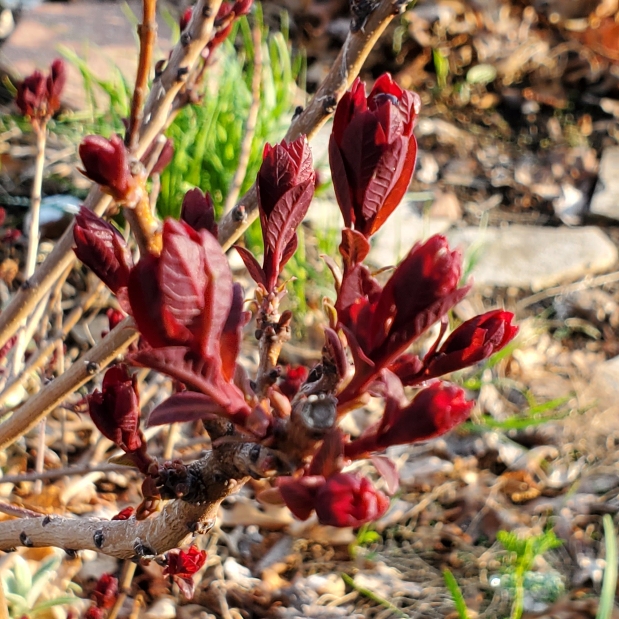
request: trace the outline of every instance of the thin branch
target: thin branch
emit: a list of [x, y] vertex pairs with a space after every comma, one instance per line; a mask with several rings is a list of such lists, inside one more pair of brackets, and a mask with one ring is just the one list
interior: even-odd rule
[[[311, 139], [334, 111], [337, 103], [355, 79], [372, 48], [393, 18], [402, 12], [407, 3], [400, 0], [382, 0], [370, 16], [362, 29], [349, 33], [340, 52], [329, 73], [303, 112], [295, 118], [285, 136], [286, 141], [292, 141], [304, 134]], [[225, 250], [229, 249], [249, 226], [258, 215], [255, 185], [242, 197], [237, 206], [224, 216], [219, 226], [219, 240]]]
[[31, 278], [35, 270], [38, 252], [39, 238], [39, 225], [43, 175], [45, 160], [45, 150], [47, 134], [47, 126], [45, 121], [33, 125], [36, 137], [36, 147], [35, 170], [31, 194], [29, 230], [28, 239], [28, 246], [25, 269], [25, 279]]
[[[21, 373], [12, 379], [0, 393], [0, 406], [3, 406], [6, 401], [13, 395], [18, 392], [20, 388], [34, 372], [38, 370], [45, 365], [58, 346], [62, 347], [63, 340], [81, 319], [84, 313], [90, 309], [102, 291], [106, 287], [100, 280], [92, 291], [81, 296], [76, 306], [65, 319], [61, 329], [57, 336], [50, 339], [41, 345]], [[65, 372], [57, 372], [60, 374]]]
[[252, 96], [252, 101], [248, 114], [244, 138], [241, 147], [238, 165], [227, 197], [225, 203], [223, 212], [227, 213], [233, 209], [240, 192], [247, 170], [251, 154], [251, 150], [256, 129], [261, 99], [262, 66], [263, 62], [262, 55], [262, 33], [258, 23], [256, 23], [252, 31], [254, 56], [252, 82], [251, 86]]
[[[15, 294], [8, 305], [0, 315], [0, 346], [4, 345], [15, 333], [20, 326], [25, 322], [27, 317], [34, 309], [38, 303], [47, 293], [64, 271], [74, 263], [76, 259], [72, 250], [73, 244], [73, 222], [61, 237], [48, 257], [36, 270], [34, 274]], [[93, 186], [84, 204], [98, 215], [102, 215], [111, 203], [111, 198], [102, 193], [98, 186]]]
[[156, 9], [156, 0], [143, 0], [143, 22], [137, 26], [140, 43], [140, 51], [135, 86], [132, 101], [128, 128], [125, 143], [132, 153], [137, 149], [139, 131], [143, 116], [143, 105], [146, 98], [149, 74], [152, 66], [153, 52], [157, 34]]
[[137, 564], [131, 561], [125, 560], [123, 566], [121, 575], [119, 581], [119, 594], [113, 606], [107, 616], [107, 619], [116, 619], [127, 598], [130, 591], [131, 585], [137, 566]]
[[0, 512], [18, 518], [38, 518], [44, 515], [44, 514], [25, 508], [21, 506], [0, 502]]
[[56, 378], [38, 393], [31, 397], [20, 407], [16, 410], [8, 420], [0, 424], [0, 449], [4, 448], [35, 426], [37, 422], [61, 404], [66, 397], [88, 381], [98, 372], [110, 363], [130, 345], [138, 336], [133, 320], [128, 317], [113, 329], [101, 342], [73, 364], [65, 374]]

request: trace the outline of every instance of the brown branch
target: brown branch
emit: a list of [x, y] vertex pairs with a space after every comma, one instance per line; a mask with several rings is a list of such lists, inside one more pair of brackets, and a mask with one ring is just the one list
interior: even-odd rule
[[146, 96], [149, 74], [152, 66], [153, 52], [157, 33], [156, 10], [156, 0], [143, 0], [143, 21], [137, 27], [140, 43], [140, 53], [128, 127], [125, 142], [126, 146], [133, 152], [137, 149], [139, 131], [143, 116], [143, 106]]
[[66, 397], [91, 379], [93, 375], [109, 364], [131, 344], [138, 336], [132, 319], [128, 317], [113, 329], [100, 343], [79, 359], [61, 376], [56, 378], [38, 393], [31, 397], [20, 407], [16, 410], [8, 420], [0, 424], [0, 449], [4, 448], [36, 425], [36, 423], [61, 404]]
[[256, 129], [261, 99], [262, 63], [262, 34], [259, 25], [255, 23], [252, 33], [254, 53], [253, 71], [251, 88], [252, 100], [248, 115], [244, 137], [241, 146], [239, 161], [223, 210], [224, 214], [232, 210], [239, 195], [247, 170], [251, 154], [251, 150]]
[[58, 345], [62, 345], [63, 340], [79, 321], [85, 312], [89, 310], [105, 286], [103, 282], [99, 282], [92, 291], [81, 296], [76, 306], [67, 317], [64, 321], [61, 329], [57, 337], [53, 337], [39, 347], [37, 351], [21, 373], [13, 378], [0, 393], [0, 407], [8, 399], [19, 390], [31, 374], [41, 368], [49, 359]]
[[[370, 16], [362, 29], [349, 33], [340, 52], [329, 73], [303, 112], [295, 118], [285, 136], [285, 140], [292, 141], [305, 133], [309, 141], [334, 111], [337, 103], [355, 79], [372, 48], [393, 18], [401, 12], [407, 3], [400, 0], [382, 0]], [[257, 198], [255, 186], [250, 189], [241, 199], [238, 205], [223, 218], [219, 226], [219, 241], [226, 251], [249, 226], [257, 216]]]
[[[239, 489], [255, 471], [261, 459], [256, 457], [255, 445], [238, 443], [222, 445], [186, 467], [185, 493], [191, 500], [176, 499], [167, 503], [159, 513], [144, 520], [136, 520], [135, 516], [123, 521], [104, 520], [95, 518], [81, 518], [47, 517], [25, 518], [0, 523], [0, 549], [5, 550], [19, 546], [35, 547], [56, 546], [69, 550], [90, 549], [123, 559], [152, 555], [159, 555], [173, 548], [180, 546], [189, 534], [206, 532], [214, 523], [220, 503], [225, 498]], [[261, 448], [259, 453], [266, 453], [268, 458], [268, 450]]]

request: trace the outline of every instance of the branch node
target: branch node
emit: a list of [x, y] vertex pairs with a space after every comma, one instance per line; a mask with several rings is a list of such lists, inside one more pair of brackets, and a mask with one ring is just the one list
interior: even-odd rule
[[155, 558], [157, 554], [153, 549], [144, 544], [138, 536], [134, 542], [133, 547], [136, 557], [138, 561], [142, 559], [151, 560]]
[[182, 34], [180, 38], [181, 46], [185, 47], [190, 44], [191, 38], [192, 38], [190, 33], [186, 29]]
[[182, 81], [186, 81], [189, 72], [189, 68], [187, 67], [180, 67], [177, 71], [176, 76], [176, 80], [180, 82]]
[[333, 95], [325, 96], [322, 102], [323, 110], [326, 114], [331, 114], [334, 112], [337, 105], [337, 98]]
[[300, 105], [295, 108], [292, 118], [292, 121], [294, 121], [303, 113], [304, 109], [304, 107]]
[[100, 369], [100, 364], [96, 362], [92, 361], [88, 361], [86, 366], [86, 370], [89, 375], [94, 375], [98, 373]]
[[47, 526], [52, 520], [52, 516], [48, 515], [46, 515], [43, 519], [41, 524], [43, 528], [44, 527]]
[[22, 531], [19, 536], [20, 542], [23, 546], [30, 548], [34, 546], [33, 542], [32, 541], [28, 536], [25, 531]]
[[98, 549], [102, 549], [104, 542], [105, 538], [104, 537], [103, 530], [96, 530], [93, 536], [93, 540], [95, 545]]
[[203, 8], [202, 13], [203, 17], [207, 18], [211, 16], [212, 14], [212, 10], [210, 5], [205, 5]]
[[78, 551], [74, 549], [71, 549], [67, 548], [66, 550], [65, 548], [65, 553], [69, 559], [74, 559], [78, 557]]
[[244, 205], [241, 204], [234, 208], [232, 212], [232, 217], [235, 222], [244, 222], [247, 218], [247, 214], [246, 209]]

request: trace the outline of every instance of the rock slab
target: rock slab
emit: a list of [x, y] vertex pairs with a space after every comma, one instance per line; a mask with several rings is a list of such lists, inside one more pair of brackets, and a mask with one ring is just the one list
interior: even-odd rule
[[619, 147], [607, 147], [603, 152], [601, 158], [598, 179], [593, 197], [590, 204], [590, 213], [609, 218], [619, 221]]
[[510, 227], [481, 229], [471, 227], [450, 232], [448, 236], [452, 245], [459, 246], [471, 256], [474, 252], [476, 262], [472, 271], [475, 286], [515, 287], [537, 291], [566, 282], [576, 280], [587, 275], [608, 271], [614, 267], [618, 258], [617, 248], [607, 236], [597, 227], [570, 228], [565, 227], [553, 228], [514, 225]]

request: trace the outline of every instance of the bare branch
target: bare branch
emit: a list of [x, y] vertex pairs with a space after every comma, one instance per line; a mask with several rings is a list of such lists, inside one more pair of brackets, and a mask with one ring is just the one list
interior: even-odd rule
[[146, 97], [149, 75], [152, 65], [153, 51], [157, 33], [156, 10], [156, 0], [143, 0], [143, 18], [142, 23], [138, 25], [138, 33], [140, 41], [140, 51], [135, 86], [132, 100], [131, 109], [125, 144], [133, 152], [137, 147], [139, 131], [143, 116], [142, 108]]
[[254, 55], [253, 72], [251, 88], [252, 94], [252, 101], [248, 114], [244, 137], [242, 143], [238, 165], [224, 206], [224, 214], [229, 212], [234, 206], [239, 195], [247, 170], [251, 154], [251, 149], [256, 128], [261, 97], [262, 63], [262, 34], [259, 25], [255, 23], [252, 33]]
[[48, 414], [56, 407], [61, 404], [66, 397], [91, 379], [93, 375], [109, 364], [131, 344], [138, 336], [133, 320], [128, 317], [113, 329], [101, 342], [73, 364], [63, 375], [56, 378], [37, 394], [31, 397], [20, 407], [16, 410], [8, 420], [0, 424], [0, 449], [9, 445], [15, 440], [35, 426], [37, 422]]

